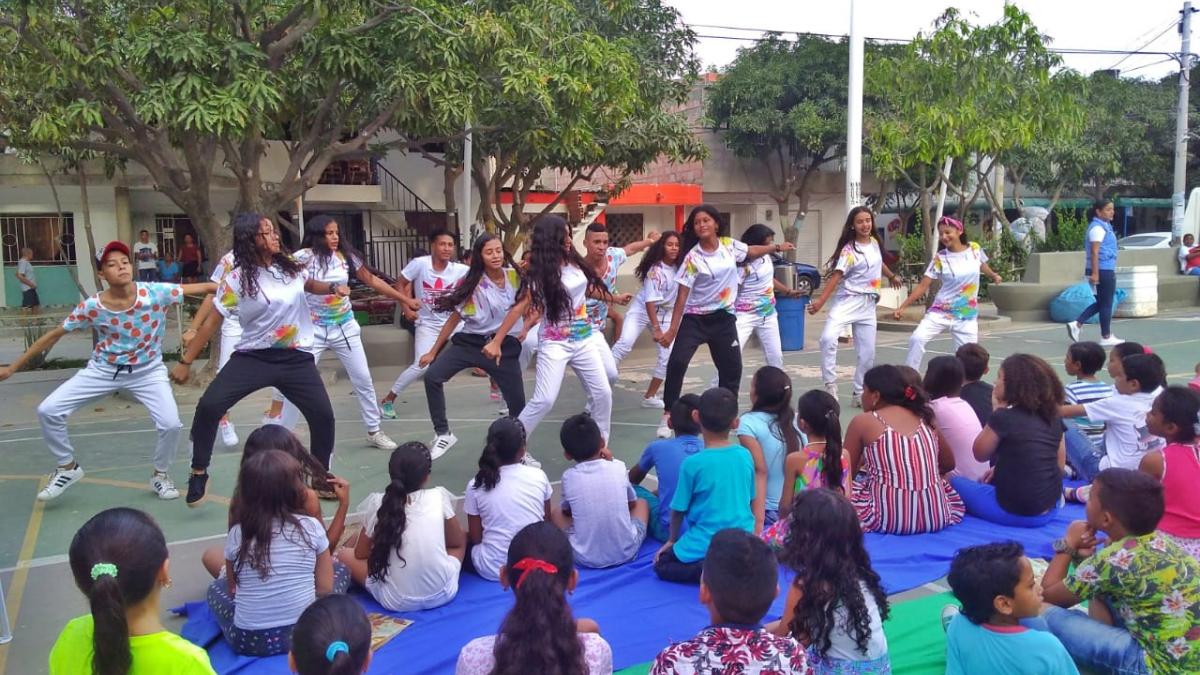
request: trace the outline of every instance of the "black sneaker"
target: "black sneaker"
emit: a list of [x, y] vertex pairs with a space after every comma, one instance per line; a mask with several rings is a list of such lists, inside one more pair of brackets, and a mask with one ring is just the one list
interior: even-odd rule
[[190, 473], [188, 480], [188, 488], [186, 498], [187, 507], [195, 507], [200, 505], [206, 498], [206, 487], [209, 477], [207, 473], [200, 474]]

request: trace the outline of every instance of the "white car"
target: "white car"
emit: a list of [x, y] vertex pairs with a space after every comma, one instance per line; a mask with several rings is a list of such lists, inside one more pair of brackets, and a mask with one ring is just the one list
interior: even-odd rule
[[1170, 243], [1172, 236], [1171, 232], [1153, 232], [1132, 235], [1119, 239], [1117, 242], [1119, 249], [1166, 249], [1171, 248]]

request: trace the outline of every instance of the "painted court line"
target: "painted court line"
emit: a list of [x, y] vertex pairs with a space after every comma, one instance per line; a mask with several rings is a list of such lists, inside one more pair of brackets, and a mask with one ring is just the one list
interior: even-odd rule
[[[43, 519], [44, 503], [40, 501], [35, 500], [27, 525], [21, 548], [18, 555], [18, 561], [31, 559], [35, 549], [39, 530]], [[10, 626], [19, 626], [19, 615], [25, 589], [28, 579], [28, 569], [18, 569], [13, 572], [6, 603], [10, 605], [9, 612]], [[0, 674], [6, 672], [8, 652], [13, 642], [0, 647]], [[47, 485], [48, 476], [37, 477], [39, 491]]]

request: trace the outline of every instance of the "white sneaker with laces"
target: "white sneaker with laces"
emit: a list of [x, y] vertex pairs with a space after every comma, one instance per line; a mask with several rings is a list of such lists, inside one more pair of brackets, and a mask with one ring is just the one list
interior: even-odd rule
[[50, 501], [58, 497], [69, 487], [83, 478], [85, 473], [77, 462], [74, 467], [69, 469], [58, 466], [50, 476], [48, 483], [36, 496], [39, 501]]
[[674, 435], [672, 428], [668, 425], [669, 417], [664, 414], [656, 430], [656, 437], [662, 439], [668, 439], [673, 437]]
[[368, 434], [367, 441], [370, 446], [386, 451], [391, 451], [397, 448], [398, 444], [380, 430]]
[[838, 394], [838, 388], [836, 383], [826, 383], [823, 385], [825, 391], [835, 398], [837, 398]]
[[662, 398], [657, 396], [652, 397], [644, 397], [641, 402], [641, 407], [645, 408], [662, 410], [664, 407], [664, 402]]
[[856, 408], [862, 408], [862, 397], [861, 393], [856, 393], [852, 395], [851, 402], [851, 407]]
[[449, 433], [436, 436], [430, 447], [431, 459], [436, 460], [447, 452], [451, 447], [457, 443], [458, 439], [453, 433]]
[[1076, 321], [1070, 321], [1065, 324], [1069, 339], [1073, 342], [1078, 342], [1080, 335], [1080, 324]]
[[219, 428], [222, 443], [227, 447], [236, 447], [239, 441], [234, 424], [231, 422], [225, 421], [220, 423]]
[[150, 486], [160, 500], [173, 500], [179, 498], [179, 492], [172, 481], [167, 474], [163, 473], [154, 472], [150, 480]]
[[540, 462], [535, 458], [527, 451], [522, 457], [520, 461], [521, 464], [534, 468], [541, 468], [542, 466]]
[[1118, 345], [1123, 344], [1125, 341], [1114, 334], [1100, 340], [1099, 344], [1104, 347], [1112, 347]]

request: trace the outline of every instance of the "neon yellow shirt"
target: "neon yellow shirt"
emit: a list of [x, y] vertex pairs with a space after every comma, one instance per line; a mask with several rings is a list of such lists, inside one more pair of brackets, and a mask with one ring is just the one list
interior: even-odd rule
[[[177, 635], [165, 630], [153, 634], [130, 637], [131, 665], [128, 675], [216, 675], [205, 650]], [[51, 675], [88, 675], [92, 674], [93, 640], [93, 617], [89, 614], [71, 620], [62, 630], [49, 655], [49, 670]]]

